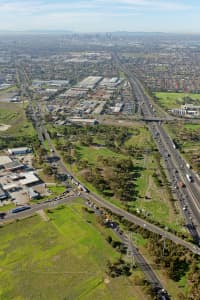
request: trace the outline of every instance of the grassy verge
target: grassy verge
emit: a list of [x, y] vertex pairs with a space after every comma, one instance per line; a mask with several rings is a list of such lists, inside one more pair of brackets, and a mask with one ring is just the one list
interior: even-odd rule
[[0, 206], [0, 212], [3, 212], [8, 211], [16, 207], [15, 206], [15, 205], [11, 203], [11, 204], [6, 205], [2, 206]]
[[141, 253], [145, 258], [149, 264], [153, 266], [155, 272], [159, 278], [160, 278], [164, 285], [166, 289], [172, 298], [173, 299], [179, 299], [180, 292], [181, 293], [185, 294], [187, 291], [186, 280], [184, 276], [180, 281], [181, 282], [176, 282], [169, 278], [168, 274], [167, 274], [165, 269], [159, 266], [159, 267], [154, 263], [155, 257], [152, 256], [149, 251], [147, 246], [148, 242], [148, 240], [144, 238], [138, 233], [133, 233], [133, 241], [139, 248]]

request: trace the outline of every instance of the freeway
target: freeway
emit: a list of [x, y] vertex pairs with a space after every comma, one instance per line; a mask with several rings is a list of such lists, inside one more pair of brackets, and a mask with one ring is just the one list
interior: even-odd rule
[[[179, 202], [181, 208], [185, 219], [187, 227], [195, 242], [200, 246], [200, 202], [199, 204], [200, 195], [199, 191], [200, 187], [199, 182], [199, 178], [190, 170], [188, 168], [186, 163], [181, 156], [178, 150], [174, 146], [172, 141], [162, 126], [162, 122], [157, 122], [153, 121], [148, 123], [148, 127], [158, 147], [160, 153], [164, 160], [164, 163], [168, 172], [168, 177], [171, 183], [171, 187], [175, 187], [174, 193]], [[134, 95], [137, 102], [137, 107], [144, 119], [154, 120], [157, 116], [156, 115], [156, 111], [150, 99], [146, 93], [143, 86], [136, 76], [129, 71], [125, 67], [116, 53], [114, 53], [113, 57], [115, 61], [126, 75], [129, 81], [131, 81], [132, 90], [134, 90]], [[178, 184], [181, 180], [185, 188], [182, 190]], [[195, 181], [191, 183], [188, 179], [188, 174]], [[165, 121], [168, 121], [167, 117]]]
[[[143, 220], [129, 213], [124, 210], [117, 207], [106, 201], [102, 198], [93, 193], [89, 193], [90, 197], [93, 197], [93, 200], [98, 202], [98, 204], [104, 207], [108, 208], [115, 213], [121, 215], [129, 221], [142, 227], [145, 225], [147, 229], [169, 239], [176, 243], [184, 246], [195, 253], [199, 254], [199, 249], [193, 245], [164, 230], [154, 225]], [[42, 113], [38, 106], [34, 101], [35, 107], [32, 105], [33, 109], [36, 107], [38, 114], [34, 114], [35, 118], [36, 126], [37, 131], [38, 129], [38, 134], [40, 137], [41, 131], [43, 136], [48, 142], [49, 146], [53, 151], [56, 156], [60, 158], [58, 162], [60, 168], [66, 175], [72, 179], [75, 179], [78, 184], [73, 173], [66, 169], [65, 165], [62, 158], [53, 144], [49, 135], [42, 121], [43, 118], [41, 114]], [[143, 89], [138, 85], [138, 81], [136, 78], [136, 83], [133, 79], [131, 84], [134, 84], [135, 92], [136, 96], [136, 101], [144, 103], [144, 97], [146, 100], [146, 94], [142, 93]], [[188, 227], [193, 235], [195, 242], [197, 236], [196, 229], [193, 223], [190, 218], [192, 216], [186, 214]], [[156, 131], [154, 126], [158, 126], [157, 122], [151, 122], [149, 127], [154, 137]], [[24, 84], [24, 85], [28, 94], [30, 98], [29, 100], [31, 104], [33, 100], [32, 95], [29, 91], [28, 87], [28, 83]], [[148, 110], [148, 115], [154, 115], [153, 109], [151, 106], [151, 111], [149, 114], [149, 110], [146, 105], [144, 107], [143, 112], [145, 115], [145, 110]], [[165, 165], [171, 170], [169, 175], [174, 176], [171, 171], [174, 170], [174, 166]], [[177, 196], [180, 197], [179, 193], [177, 191]], [[159, 148], [160, 152], [162, 150]], [[181, 198], [180, 201], [182, 203]]]

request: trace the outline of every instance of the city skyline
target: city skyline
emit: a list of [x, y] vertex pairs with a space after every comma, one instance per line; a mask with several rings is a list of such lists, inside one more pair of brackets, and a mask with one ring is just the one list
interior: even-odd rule
[[200, 7], [196, 1], [182, 0], [171, 1], [157, 0], [93, 0], [89, 1], [85, 0], [66, 1], [60, 0], [56, 1], [48, 0], [30, 0], [26, 1], [22, 0], [14, 0], [8, 1], [4, 0], [0, 2], [0, 31], [6, 31], [57, 30], [85, 32], [127, 31], [165, 32], [200, 33], [200, 23], [199, 19]]

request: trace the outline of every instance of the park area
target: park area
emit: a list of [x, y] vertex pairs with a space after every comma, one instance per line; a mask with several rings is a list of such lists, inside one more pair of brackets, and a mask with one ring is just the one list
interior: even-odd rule
[[[132, 277], [121, 276], [116, 278], [110, 278], [106, 273], [106, 266], [108, 261], [115, 261], [121, 255], [105, 240], [108, 234], [112, 235], [111, 230], [100, 226], [96, 221], [95, 215], [89, 215], [84, 212], [81, 200], [79, 199], [74, 203], [67, 206], [62, 206], [46, 213], [46, 218], [36, 215], [32, 217], [6, 225], [0, 228], [0, 259], [1, 263], [0, 268], [0, 299], [6, 300], [49, 299], [55, 300], [68, 299], [123, 299], [148, 299], [141, 290], [141, 287], [136, 286]], [[137, 269], [134, 274], [141, 274]]]
[[[156, 149], [150, 133], [145, 126], [135, 123], [133, 128], [114, 127], [110, 126], [88, 127], [87, 130], [82, 128], [67, 128], [68, 133], [65, 138], [56, 139], [56, 145], [59, 149], [68, 169], [87, 187], [92, 191], [102, 196], [109, 201], [120, 207], [127, 209], [132, 213], [136, 213], [152, 222], [158, 223], [177, 231], [185, 232], [182, 228], [182, 219], [175, 206], [168, 188], [168, 183], [165, 177], [162, 164], [161, 159]], [[112, 142], [108, 136], [109, 132], [112, 132]]]

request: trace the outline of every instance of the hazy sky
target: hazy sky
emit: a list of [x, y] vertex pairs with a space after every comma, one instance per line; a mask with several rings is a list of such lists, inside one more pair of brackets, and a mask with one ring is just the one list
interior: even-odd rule
[[154, 31], [177, 32], [200, 32], [200, 0], [107, 0], [45, 0], [0, 0], [0, 30], [66, 30], [94, 32], [113, 31], [123, 30], [130, 31]]

